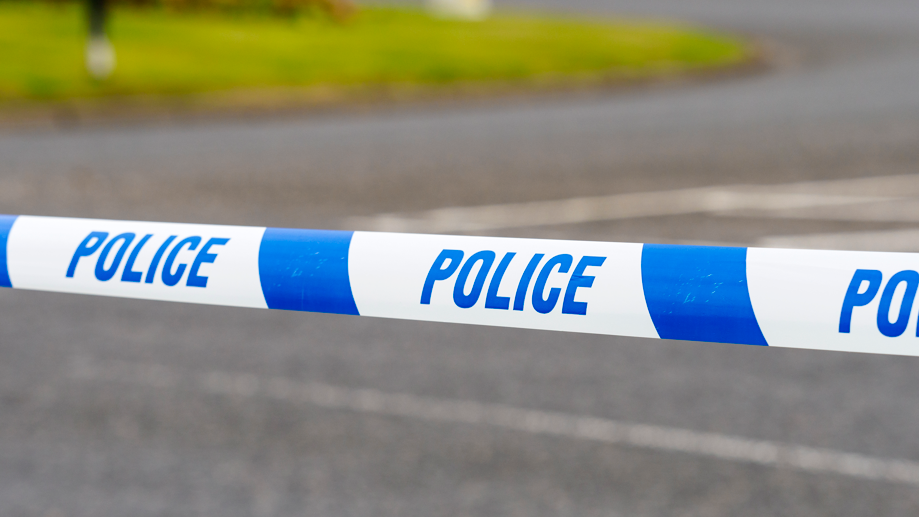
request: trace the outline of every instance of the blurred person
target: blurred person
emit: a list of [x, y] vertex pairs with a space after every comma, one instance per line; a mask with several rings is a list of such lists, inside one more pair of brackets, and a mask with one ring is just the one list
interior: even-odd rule
[[85, 55], [85, 62], [87, 71], [94, 79], [101, 80], [110, 76], [115, 67], [115, 52], [105, 33], [106, 18], [107, 10], [106, 0], [87, 0], [87, 12], [89, 28], [89, 35]]

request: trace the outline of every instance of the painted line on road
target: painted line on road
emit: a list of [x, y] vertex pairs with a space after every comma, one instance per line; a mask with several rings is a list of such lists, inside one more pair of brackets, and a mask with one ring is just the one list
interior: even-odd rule
[[618, 220], [703, 213], [715, 213], [746, 209], [769, 211], [832, 205], [849, 205], [887, 200], [888, 198], [867, 196], [831, 195], [743, 191], [739, 188], [717, 187], [654, 192], [649, 192], [484, 206], [442, 208], [415, 214], [384, 214], [368, 218], [352, 218], [347, 221], [348, 226], [373, 231], [416, 233], [454, 233]]
[[756, 242], [756, 246], [772, 248], [796, 248], [832, 250], [899, 252], [919, 252], [919, 229], [898, 229], [892, 230], [861, 232], [845, 232], [810, 234], [773, 236], [763, 237]]
[[269, 377], [220, 371], [212, 371], [198, 374], [161, 365], [110, 360], [99, 361], [79, 356], [71, 362], [70, 378], [83, 381], [106, 381], [161, 388], [189, 388], [213, 394], [247, 398], [261, 398], [378, 415], [410, 418], [430, 422], [487, 426], [534, 434], [606, 443], [663, 452], [674, 452], [729, 461], [796, 470], [816, 474], [833, 474], [863, 479], [919, 486], [919, 462], [889, 459], [820, 448], [670, 427], [640, 424], [601, 418], [521, 408], [507, 405], [426, 397], [367, 389], [344, 388], [315, 382], [302, 382], [282, 377]]
[[443, 233], [468, 232], [633, 219], [637, 218], [697, 214], [732, 216], [785, 217], [811, 219], [887, 221], [919, 221], [914, 209], [919, 193], [919, 175], [897, 175], [893, 176], [790, 183], [773, 185], [734, 185], [570, 198], [566, 199], [465, 207], [448, 207], [413, 213], [394, 213], [348, 219], [345, 227], [373, 231], [424, 233]]

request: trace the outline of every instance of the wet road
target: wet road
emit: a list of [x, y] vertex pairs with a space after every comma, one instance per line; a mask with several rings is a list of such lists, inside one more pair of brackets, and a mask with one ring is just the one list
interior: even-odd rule
[[[0, 514], [53, 516], [160, 515], [915, 515], [919, 510], [916, 484], [817, 468], [765, 464], [639, 439], [616, 443], [522, 425], [430, 417], [458, 400], [511, 412], [521, 409], [709, 436], [802, 446], [919, 463], [919, 359], [590, 336], [3, 291], [0, 300]], [[386, 109], [370, 113], [0, 134], [0, 212], [322, 228], [373, 228], [383, 214], [423, 225], [439, 208], [497, 205], [507, 217], [478, 232], [496, 235], [654, 242], [695, 242], [918, 250], [919, 182], [913, 178], [919, 157], [919, 5], [905, 1], [745, 1], [545, 2], [539, 5], [581, 11], [676, 17], [761, 37], [777, 55], [778, 66], [768, 73], [711, 84], [672, 85], [641, 91]], [[766, 185], [770, 192], [878, 193], [903, 199], [878, 206], [766, 211], [740, 206], [729, 212], [656, 213], [532, 227], [513, 222], [521, 203], [747, 184]], [[356, 403], [322, 404], [322, 397], [272, 389], [281, 380], [295, 386], [330, 386], [349, 396], [370, 393], [384, 402], [399, 394], [421, 397], [411, 411]]]

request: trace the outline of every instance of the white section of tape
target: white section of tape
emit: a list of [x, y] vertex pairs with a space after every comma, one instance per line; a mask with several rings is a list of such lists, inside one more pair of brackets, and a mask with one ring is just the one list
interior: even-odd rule
[[[264, 228], [206, 225], [19, 216], [10, 232], [7, 248], [9, 273], [14, 288], [207, 304], [267, 308], [259, 280], [258, 255]], [[115, 259], [125, 240], [120, 241], [111, 247], [101, 268], [114, 274], [107, 281], [97, 278], [97, 265], [106, 245], [119, 235], [129, 232], [135, 235], [115, 266]], [[78, 259], [71, 278], [67, 274], [76, 252], [92, 232], [106, 232], [109, 236], [91, 253]], [[194, 251], [189, 250], [191, 243], [185, 245], [168, 265], [176, 283], [172, 286], [165, 284], [163, 272], [173, 249], [186, 237], [200, 237]], [[125, 269], [134, 250], [147, 234], [153, 234], [136, 255], [131, 270], [141, 275], [140, 281], [125, 281]], [[145, 282], [155, 254], [169, 237], [175, 235], [160, 257], [150, 283]], [[194, 264], [211, 238], [229, 239], [225, 244], [211, 245], [205, 253], [217, 256], [202, 260], [195, 271]], [[202, 283], [206, 277], [206, 287], [188, 285], [193, 271]], [[91, 248], [97, 239], [86, 242]]]
[[[917, 337], [917, 316], [919, 304], [908, 300], [912, 305], [905, 330], [898, 336], [884, 336], [879, 329], [878, 315], [884, 290], [892, 276], [898, 272], [919, 270], [919, 256], [913, 254], [749, 248], [747, 254], [747, 276], [752, 305], [762, 332], [770, 346], [825, 350], [919, 356], [919, 341]], [[852, 307], [849, 333], [840, 332], [840, 321], [846, 295], [855, 273], [858, 269], [882, 271], [883, 280], [876, 294], [866, 305]], [[887, 321], [897, 321], [907, 284], [901, 282], [893, 292], [892, 302], [886, 315]], [[858, 291], [864, 293], [868, 288], [868, 282], [863, 282]]]
[[[355, 232], [349, 253], [349, 273], [353, 295], [361, 315], [394, 318], [642, 337], [658, 337], [645, 302], [641, 280], [641, 244], [542, 240]], [[454, 300], [454, 287], [463, 267], [472, 255], [483, 250], [494, 251], [495, 257], [475, 304], [468, 308], [460, 308]], [[572, 255], [572, 264], [566, 273], [560, 273], [556, 266], [545, 285], [543, 298], [551, 296], [551, 288], [558, 288], [558, 299], [551, 311], [541, 314], [535, 310], [532, 300], [538, 276], [549, 259], [560, 254]], [[582, 276], [594, 276], [592, 287], [578, 287], [574, 295], [574, 301], [587, 304], [585, 315], [563, 313], [564, 299], [570, 287], [569, 281], [578, 263], [585, 256], [606, 257], [602, 265], [587, 267]], [[434, 283], [429, 304], [421, 304], [421, 298], [426, 279], [441, 252], [445, 250], [463, 250], [463, 263], [447, 278]], [[497, 296], [508, 298], [508, 310], [485, 308], [486, 300], [500, 262], [510, 252], [516, 253], [497, 287]], [[545, 254], [528, 285], [522, 310], [513, 310], [517, 291], [527, 265], [535, 254]], [[464, 295], [471, 295], [481, 262], [471, 270], [463, 290]]]

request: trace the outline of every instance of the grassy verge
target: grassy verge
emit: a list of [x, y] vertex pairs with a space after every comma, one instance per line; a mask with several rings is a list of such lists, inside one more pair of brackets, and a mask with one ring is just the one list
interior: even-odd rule
[[117, 69], [110, 79], [100, 82], [91, 80], [83, 69], [84, 21], [79, 6], [0, 2], [0, 100], [58, 100], [119, 95], [172, 95], [221, 90], [284, 87], [348, 88], [357, 85], [440, 85], [470, 82], [524, 82], [563, 77], [646, 78], [728, 66], [746, 61], [751, 52], [746, 43], [730, 36], [674, 24], [501, 13], [483, 22], [464, 22], [433, 19], [419, 9], [365, 6], [354, 20], [340, 25], [320, 17], [283, 18], [249, 15], [181, 14], [158, 10], [118, 9], [113, 15], [109, 32], [117, 53]]

